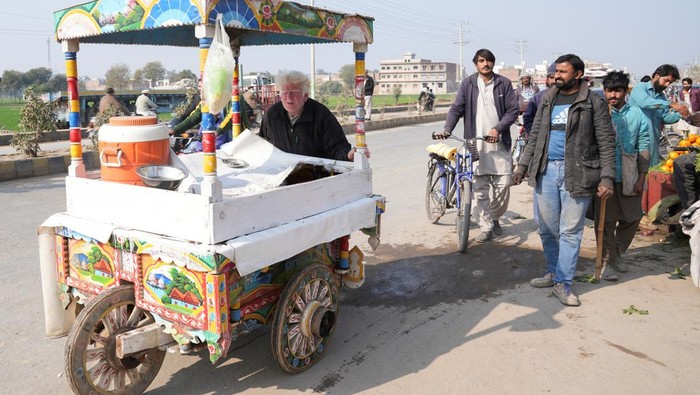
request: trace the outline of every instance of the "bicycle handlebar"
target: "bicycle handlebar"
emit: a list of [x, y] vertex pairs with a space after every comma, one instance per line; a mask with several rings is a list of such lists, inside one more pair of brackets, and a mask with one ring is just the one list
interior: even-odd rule
[[[440, 138], [436, 136], [436, 132], [432, 132], [431, 137], [433, 140], [454, 139], [464, 144], [465, 143], [468, 141], [466, 140], [451, 134], [448, 136], [443, 137], [445, 138]], [[476, 137], [469, 139], [470, 142], [474, 142], [477, 140], [487, 141], [484, 137]]]

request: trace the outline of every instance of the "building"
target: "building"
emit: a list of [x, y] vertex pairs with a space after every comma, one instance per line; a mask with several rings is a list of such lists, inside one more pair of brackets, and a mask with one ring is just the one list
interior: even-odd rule
[[436, 62], [426, 59], [416, 59], [414, 53], [406, 52], [401, 60], [380, 60], [380, 70], [375, 82], [375, 94], [384, 95], [392, 95], [396, 86], [401, 89], [402, 94], [413, 94], [418, 95], [425, 86], [432, 89], [435, 94], [442, 94], [456, 92], [459, 86], [457, 79], [458, 64], [448, 62]]

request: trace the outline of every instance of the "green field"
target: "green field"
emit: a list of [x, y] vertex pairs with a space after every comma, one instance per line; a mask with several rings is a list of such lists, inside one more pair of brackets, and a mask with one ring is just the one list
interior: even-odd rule
[[[384, 106], [388, 107], [398, 105], [416, 104], [418, 100], [418, 95], [400, 95], [397, 102], [394, 96], [390, 95], [374, 95], [372, 98], [372, 105], [374, 109], [378, 109]], [[332, 110], [335, 110], [341, 103], [350, 108], [354, 108], [354, 98], [345, 96], [332, 96], [325, 98], [317, 95], [316, 100], [324, 102], [324, 104]], [[436, 95], [436, 102], [452, 102], [454, 99], [454, 94]]]
[[[18, 123], [20, 116], [20, 111], [24, 104], [4, 99], [0, 99], [0, 132], [7, 131], [14, 131], [18, 130]], [[385, 106], [388, 107], [398, 105], [417, 104], [417, 95], [401, 95], [397, 102], [393, 96], [389, 95], [374, 95], [372, 100], [373, 108], [378, 110]], [[342, 103], [348, 111], [354, 109], [354, 98], [347, 96], [329, 96], [327, 97], [317, 96], [317, 100], [323, 102], [327, 107], [333, 111], [338, 110]], [[454, 94], [447, 94], [445, 95], [437, 95], [436, 102], [452, 102], [454, 99]], [[159, 113], [158, 116], [159, 121], [167, 121], [172, 118], [172, 114], [166, 113]]]
[[0, 100], [0, 132], [8, 130], [13, 131], [18, 130], [18, 123], [20, 115], [20, 111], [23, 106], [23, 103], [12, 102], [2, 99], [4, 100]]

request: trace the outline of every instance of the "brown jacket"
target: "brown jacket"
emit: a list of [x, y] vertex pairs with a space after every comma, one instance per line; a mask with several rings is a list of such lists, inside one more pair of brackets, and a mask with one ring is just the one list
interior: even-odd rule
[[118, 99], [112, 94], [106, 94], [100, 99], [99, 106], [99, 113], [104, 112], [108, 106], [108, 105], [112, 104], [116, 108], [120, 110], [125, 115], [130, 115], [131, 113], [125, 105]]

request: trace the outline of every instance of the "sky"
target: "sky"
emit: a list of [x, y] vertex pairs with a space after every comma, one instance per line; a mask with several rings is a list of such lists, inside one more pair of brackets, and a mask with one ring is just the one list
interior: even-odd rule
[[[474, 72], [472, 57], [478, 48], [488, 48], [495, 54], [497, 63], [504, 62], [506, 66], [525, 63], [526, 67], [552, 62], [559, 54], [575, 53], [585, 60], [610, 63], [615, 69], [628, 69], [637, 79], [664, 63], [676, 64], [681, 71], [700, 62], [699, 28], [695, 16], [700, 15], [700, 2], [696, 0], [649, 1], [593, 0], [566, 3], [541, 0], [516, 1], [394, 0], [313, 0], [314, 6], [347, 13], [355, 13], [374, 17], [374, 43], [370, 45], [366, 57], [367, 69], [378, 69], [380, 60], [401, 59], [404, 53], [411, 52], [419, 58], [460, 64], [460, 40], [462, 62], [468, 74]], [[65, 73], [61, 47], [53, 38], [52, 13], [57, 10], [80, 4], [82, 0], [37, 0], [33, 1], [2, 1], [0, 8], [0, 74], [5, 70], [25, 71], [37, 67], [50, 67], [55, 73]], [[161, 61], [167, 70], [189, 69], [198, 73], [198, 48], [83, 44], [78, 53], [78, 72], [80, 76], [102, 77], [113, 64], [126, 62], [132, 71], [152, 61]], [[240, 59], [245, 73], [255, 71], [276, 73], [281, 70], [298, 70], [309, 73], [312, 66], [309, 45], [242, 47]], [[351, 44], [317, 44], [315, 48], [315, 68], [337, 73], [341, 66], [355, 62]], [[310, 4], [312, 0], [299, 0], [304, 4]]]

